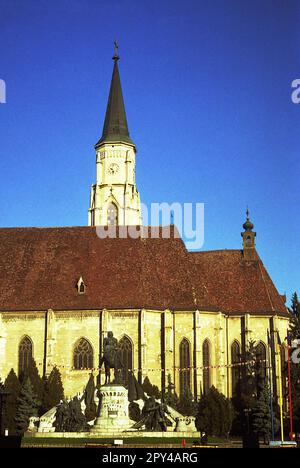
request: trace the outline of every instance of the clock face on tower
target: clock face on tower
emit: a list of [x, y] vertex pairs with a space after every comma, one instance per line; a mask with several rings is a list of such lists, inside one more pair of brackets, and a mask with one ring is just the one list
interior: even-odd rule
[[108, 168], [108, 173], [112, 175], [116, 174], [119, 170], [119, 166], [115, 163], [112, 163]]

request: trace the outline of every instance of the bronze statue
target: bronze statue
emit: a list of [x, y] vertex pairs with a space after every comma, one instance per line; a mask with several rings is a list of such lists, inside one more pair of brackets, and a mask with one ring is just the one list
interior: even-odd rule
[[134, 424], [133, 429], [140, 429], [145, 426], [146, 431], [153, 432], [166, 432], [167, 428], [165, 413], [169, 414], [168, 413], [167, 407], [164, 403], [160, 403], [155, 400], [154, 397], [151, 397], [147, 399], [146, 398], [142, 412], [142, 416], [141, 420]]
[[114, 337], [112, 332], [109, 331], [106, 338], [104, 338], [103, 345], [103, 355], [100, 361], [100, 369], [104, 362], [105, 372], [105, 385], [110, 383], [111, 379], [110, 372], [111, 369], [114, 369], [114, 383], [122, 384], [122, 375], [123, 365], [120, 354], [118, 346], [118, 340]]

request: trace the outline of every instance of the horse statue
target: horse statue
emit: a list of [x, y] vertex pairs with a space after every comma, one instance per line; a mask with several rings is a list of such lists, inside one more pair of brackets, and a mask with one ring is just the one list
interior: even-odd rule
[[111, 383], [111, 372], [110, 374], [111, 369], [114, 369], [114, 383], [122, 384], [123, 365], [118, 345], [118, 340], [113, 336], [113, 332], [109, 331], [106, 338], [104, 338], [103, 345], [103, 355], [100, 361], [100, 369], [104, 362], [105, 372], [105, 385]]

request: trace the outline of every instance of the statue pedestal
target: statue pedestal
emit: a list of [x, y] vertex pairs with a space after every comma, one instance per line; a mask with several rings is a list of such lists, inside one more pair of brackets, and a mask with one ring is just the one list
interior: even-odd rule
[[127, 430], [132, 425], [132, 421], [129, 419], [128, 404], [129, 406], [128, 395], [128, 391], [121, 385], [110, 385], [105, 385], [100, 388], [100, 410], [99, 417], [96, 418], [95, 422], [90, 431], [91, 433], [98, 434], [110, 434]]

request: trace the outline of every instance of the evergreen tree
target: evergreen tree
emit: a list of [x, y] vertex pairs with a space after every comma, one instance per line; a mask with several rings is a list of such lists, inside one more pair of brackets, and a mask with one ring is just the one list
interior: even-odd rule
[[[291, 360], [291, 385], [293, 404], [293, 414], [294, 432], [300, 432], [300, 364], [296, 363]], [[291, 315], [290, 318], [290, 331], [291, 339], [295, 339], [300, 338], [300, 305], [296, 291], [292, 297], [292, 302], [290, 310]], [[286, 377], [287, 375], [287, 367], [285, 370]]]
[[185, 416], [195, 416], [197, 413], [197, 404], [194, 400], [194, 398], [189, 386], [187, 386], [184, 391], [183, 395], [181, 395], [179, 401], [177, 405], [177, 410], [182, 414]]
[[22, 387], [21, 385], [20, 395], [17, 401], [17, 409], [15, 419], [17, 433], [22, 434], [26, 431], [29, 425], [29, 421], [30, 417], [37, 416], [40, 404], [35, 393], [29, 377], [27, 377], [23, 382]]
[[299, 302], [297, 293], [295, 292], [292, 297], [292, 302], [290, 310], [291, 315], [290, 320], [290, 331], [293, 339], [300, 338], [300, 304]]
[[154, 385], [152, 385], [148, 377], [146, 376], [142, 385], [143, 390], [149, 397], [153, 396], [156, 399], [160, 399], [161, 397], [161, 392], [160, 392], [158, 387]]
[[269, 443], [272, 431], [272, 426], [270, 404], [270, 390], [268, 385], [266, 384], [252, 412], [252, 425], [254, 433], [259, 437], [263, 437], [265, 442]]
[[20, 392], [21, 386], [17, 377], [17, 376], [12, 368], [11, 370], [6, 378], [4, 385], [4, 389], [9, 393], [7, 397], [4, 410], [3, 423], [3, 428], [8, 430], [9, 434], [16, 434], [16, 428], [14, 419], [16, 414], [17, 408], [17, 402]]
[[207, 394], [201, 396], [198, 405], [198, 411], [196, 419], [196, 426], [198, 431], [205, 432], [207, 435], [224, 437], [228, 437], [232, 426], [234, 412], [230, 400], [228, 399], [214, 387], [212, 385]]
[[95, 385], [93, 373], [91, 373], [89, 379], [88, 383], [85, 390], [85, 405], [86, 403], [85, 416], [87, 421], [91, 421], [95, 419], [97, 410], [96, 404], [94, 399], [95, 391], [96, 388]]
[[44, 389], [45, 383], [43, 379], [40, 375], [35, 361], [36, 360], [32, 359], [27, 369], [24, 371], [23, 376], [21, 379], [21, 385], [28, 377], [33, 387], [33, 390], [37, 397], [38, 401], [43, 402], [44, 398]]
[[171, 380], [171, 377], [169, 373], [168, 378], [168, 384], [167, 389], [165, 395], [164, 402], [169, 406], [175, 409], [175, 411], [178, 407], [179, 399], [175, 391], [175, 387]]
[[49, 378], [44, 379], [44, 386], [43, 399], [42, 412], [44, 413], [46, 412], [58, 404], [59, 402], [64, 400], [64, 391], [60, 373], [59, 369], [55, 366], [52, 370], [48, 377]]

